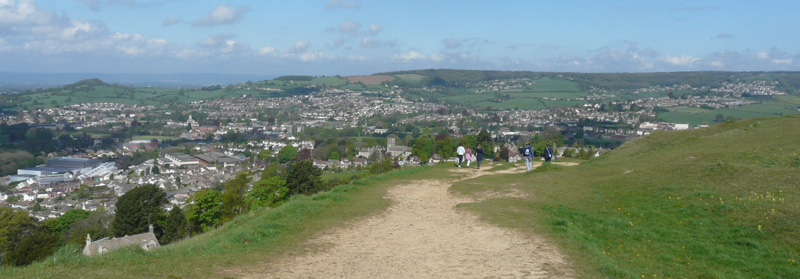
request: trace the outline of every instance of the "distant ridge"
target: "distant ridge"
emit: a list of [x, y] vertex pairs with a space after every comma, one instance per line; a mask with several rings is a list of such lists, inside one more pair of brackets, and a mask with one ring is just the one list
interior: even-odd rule
[[201, 87], [205, 86], [237, 84], [249, 81], [257, 81], [270, 79], [275, 77], [274, 75], [228, 74], [200, 73], [201, 74], [188, 73], [166, 74], [117, 74], [95, 73], [34, 73], [12, 72], [0, 72], [0, 87], [20, 87], [24, 88], [47, 87], [59, 87], [73, 83], [77, 80], [98, 79], [106, 83], [140, 87], [164, 87], [168, 88], [189, 87]]

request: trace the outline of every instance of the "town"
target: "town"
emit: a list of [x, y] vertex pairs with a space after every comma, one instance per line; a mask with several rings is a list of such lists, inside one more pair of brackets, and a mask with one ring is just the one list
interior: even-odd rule
[[[543, 101], [568, 103], [573, 105], [540, 109], [525, 108], [480, 110], [469, 106], [416, 97], [408, 91], [432, 93], [443, 88], [432, 86], [407, 88], [382, 82], [380, 91], [334, 87], [321, 87], [307, 95], [260, 98], [248, 95], [199, 100], [181, 104], [143, 105], [108, 102], [71, 104], [2, 114], [2, 125], [28, 125], [33, 129], [48, 129], [74, 140], [77, 133], [91, 138], [91, 142], [82, 146], [49, 153], [44, 164], [19, 169], [4, 178], [5, 191], [0, 192], [1, 205], [26, 211], [39, 220], [57, 217], [74, 208], [90, 211], [102, 208], [114, 213], [116, 199], [137, 185], [153, 184], [167, 192], [170, 204], [183, 207], [191, 195], [203, 189], [218, 188], [243, 170], [262, 170], [270, 161], [256, 155], [267, 149], [273, 157], [286, 146], [305, 151], [313, 165], [328, 172], [358, 171], [388, 156], [403, 167], [456, 160], [449, 150], [421, 158], [412, 148], [414, 140], [422, 135], [446, 135], [450, 138], [474, 137], [486, 129], [495, 143], [492, 154], [498, 154], [497, 158], [513, 162], [520, 159], [519, 148], [548, 129], [558, 134], [558, 154], [570, 156], [591, 149], [594, 155], [632, 139], [660, 130], [679, 130], [707, 126], [659, 121], [657, 111], [677, 107], [717, 109], [741, 107], [757, 103], [747, 96], [774, 96], [782, 94], [772, 82], [752, 81], [697, 88], [688, 85], [652, 86], [628, 92], [640, 98], [619, 98], [620, 92], [593, 89], [581, 96], [571, 97], [543, 96]], [[535, 84], [537, 80], [528, 78], [473, 82], [466, 85], [475, 94], [496, 94], [502, 101], [504, 92], [513, 92]], [[351, 150], [339, 152], [328, 147], [315, 149], [326, 140], [314, 134], [328, 130], [330, 135], [344, 139]], [[270, 93], [281, 92], [286, 89], [269, 87], [270, 82], [258, 86], [250, 82], [213, 89], [244, 89]], [[120, 157], [137, 157], [137, 153], [149, 156], [124, 165], [118, 164]], [[672, 92], [714, 92], [709, 94], [674, 96]], [[105, 138], [88, 135], [124, 134]], [[501, 149], [509, 150], [500, 157]]]

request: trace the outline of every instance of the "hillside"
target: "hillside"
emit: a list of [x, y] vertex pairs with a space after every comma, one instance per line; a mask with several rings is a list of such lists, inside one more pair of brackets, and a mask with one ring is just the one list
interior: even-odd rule
[[[524, 234], [529, 240], [544, 236], [566, 256], [565, 262], [582, 278], [797, 278], [800, 274], [796, 261], [800, 256], [800, 193], [796, 181], [800, 180], [799, 114], [724, 123], [703, 129], [658, 133], [629, 142], [617, 149], [577, 166], [545, 165], [530, 174], [488, 170], [488, 175], [476, 176], [469, 170], [458, 170], [448, 165], [414, 168], [360, 180], [311, 197], [298, 196], [279, 208], [254, 210], [212, 231], [147, 253], [130, 249], [99, 257], [79, 256], [80, 247], [67, 247], [43, 262], [21, 268], [8, 268], [0, 273], [2, 278], [165, 278], [252, 276], [276, 269], [288, 259], [328, 250], [328, 245], [308, 241], [338, 228], [360, 228], [351, 222], [366, 216], [383, 216], [391, 204], [386, 196], [409, 195], [416, 206], [431, 206], [414, 196], [420, 190], [394, 191], [403, 185], [456, 183], [448, 190], [459, 198], [455, 208], [478, 214], [483, 221]], [[384, 229], [377, 220], [367, 227], [372, 233]], [[508, 169], [508, 165], [493, 165], [498, 170]], [[434, 239], [449, 238], [439, 232]], [[537, 255], [521, 256], [536, 261]], [[419, 225], [421, 235], [428, 229]], [[356, 236], [369, 235], [365, 233], [352, 232]]]
[[661, 132], [629, 142], [609, 153], [574, 168], [547, 168], [531, 174], [517, 175], [491, 180], [480, 178], [455, 185], [452, 190], [464, 194], [479, 194], [486, 191], [507, 192], [521, 192], [532, 198], [524, 199], [494, 199], [462, 206], [479, 213], [491, 222], [529, 232], [547, 235], [559, 243], [585, 278], [800, 278], [800, 267], [796, 262], [800, 256], [800, 205], [796, 202], [800, 196], [797, 183], [800, 179], [800, 146], [796, 143], [800, 135], [800, 114], [791, 116], [753, 119], [716, 125], [709, 128], [676, 132]]

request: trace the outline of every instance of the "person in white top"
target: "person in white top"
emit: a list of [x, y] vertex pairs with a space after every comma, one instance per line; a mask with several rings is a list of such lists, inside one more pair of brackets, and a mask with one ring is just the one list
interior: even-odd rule
[[461, 164], [462, 164], [465, 152], [465, 150], [464, 148], [460, 143], [457, 149], [458, 161], [458, 167], [461, 168]]

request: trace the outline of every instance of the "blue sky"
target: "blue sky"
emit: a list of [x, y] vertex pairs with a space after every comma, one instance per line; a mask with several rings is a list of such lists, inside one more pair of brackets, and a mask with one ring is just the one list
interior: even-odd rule
[[267, 1], [111, 0], [0, 0], [0, 72], [73, 73], [179, 73], [352, 75], [401, 70], [435, 68], [588, 72], [645, 72], [719, 70], [735, 71], [800, 70], [800, 1], [502, 1], [415, 1], [319, 0]]

